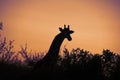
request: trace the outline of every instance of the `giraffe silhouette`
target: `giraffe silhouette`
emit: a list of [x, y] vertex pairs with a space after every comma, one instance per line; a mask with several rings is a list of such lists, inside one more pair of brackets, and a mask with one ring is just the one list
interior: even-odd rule
[[65, 24], [64, 26], [64, 28], [63, 30], [60, 26], [59, 29], [60, 33], [56, 35], [51, 45], [49, 51], [48, 49], [48, 53], [44, 56], [42, 60], [38, 61], [35, 66], [35, 68], [41, 68], [39, 67], [43, 65], [46, 66], [51, 66], [55, 64], [56, 64], [57, 60], [59, 56], [60, 47], [65, 38], [69, 39], [67, 40], [69, 41], [73, 40], [72, 39], [70, 35], [71, 34], [75, 32], [72, 30], [70, 30], [70, 28], [69, 24], [67, 28]]

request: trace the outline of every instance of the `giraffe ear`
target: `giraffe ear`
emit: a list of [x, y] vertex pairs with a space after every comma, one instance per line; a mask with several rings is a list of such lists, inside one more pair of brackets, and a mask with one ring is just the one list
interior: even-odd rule
[[64, 30], [60, 27], [59, 26], [59, 31], [62, 32]]
[[71, 29], [70, 34], [74, 33], [73, 29], [72, 31]]

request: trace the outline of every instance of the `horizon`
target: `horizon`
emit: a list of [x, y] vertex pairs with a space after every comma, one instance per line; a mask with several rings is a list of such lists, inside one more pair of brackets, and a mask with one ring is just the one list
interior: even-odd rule
[[53, 39], [59, 32], [59, 27], [62, 26], [62, 29], [64, 24], [69, 25], [71, 29], [75, 31], [75, 33], [71, 35], [72, 39], [72, 41], [68, 42], [70, 41], [65, 40], [62, 45], [61, 48], [63, 50], [64, 46], [70, 50], [74, 48], [81, 48], [89, 51], [92, 53], [102, 53], [103, 49], [109, 49], [114, 52], [116, 53], [120, 53], [120, 39], [119, 35], [120, 31], [120, 8], [119, 10], [120, 5], [120, 1], [118, 0], [111, 0], [97, 1], [93, 0], [89, 1], [90, 0], [83, 1], [73, 0], [75, 1], [69, 0], [70, 1], [58, 0], [59, 1], [53, 0], [38, 1], [30, 0], [31, 1], [23, 0], [19, 1], [13, 0], [9, 0], [3, 1], [5, 0], [0, 0], [0, 22], [2, 22], [4, 27], [0, 34], [2, 34], [2, 36], [7, 38], [7, 40], [15, 40], [14, 45], [16, 49], [16, 50], [20, 49], [21, 44], [23, 46], [27, 43], [29, 49], [31, 49], [34, 51], [39, 51], [43, 52], [44, 51], [48, 51]]

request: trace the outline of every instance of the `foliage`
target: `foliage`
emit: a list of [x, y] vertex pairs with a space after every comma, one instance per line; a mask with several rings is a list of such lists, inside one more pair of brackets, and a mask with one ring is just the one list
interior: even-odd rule
[[[34, 71], [33, 72], [33, 67], [34, 67], [36, 62], [41, 60], [43, 57], [44, 56], [43, 53], [38, 52], [40, 53], [32, 52], [33, 51], [28, 52], [26, 43], [25, 47], [21, 47], [21, 50], [17, 52], [16, 53], [13, 49], [14, 47], [13, 45], [14, 41], [9, 41], [8, 44], [5, 37], [4, 39], [0, 41], [0, 67], [1, 79], [3, 78], [4, 80], [8, 78], [9, 80], [12, 79], [33, 79], [37, 79], [37, 78], [61, 80], [61, 79], [66, 80], [82, 79], [85, 80], [91, 79], [92, 80], [119, 80], [120, 78], [119, 76], [120, 72], [120, 55], [109, 50], [108, 49], [104, 50], [103, 51], [101, 55], [99, 54], [93, 54], [86, 50], [78, 48], [71, 51], [70, 51], [66, 48], [64, 48], [63, 53], [65, 55], [59, 57], [57, 61], [56, 65], [52, 66], [45, 66], [41, 69]], [[14, 77], [12, 76], [13, 74], [14, 76]]]

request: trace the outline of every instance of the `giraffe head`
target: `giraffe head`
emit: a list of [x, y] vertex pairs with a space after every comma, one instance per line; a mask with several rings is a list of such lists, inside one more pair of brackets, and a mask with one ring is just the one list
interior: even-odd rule
[[64, 29], [63, 29], [60, 27], [59, 29], [64, 38], [67, 38], [70, 42], [72, 39], [70, 35], [71, 34], [75, 32], [72, 30], [70, 30], [70, 28], [69, 24], [67, 28], [65, 24], [64, 26]]

